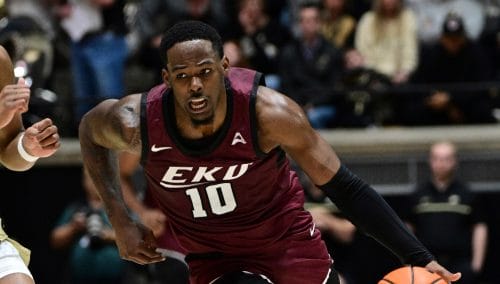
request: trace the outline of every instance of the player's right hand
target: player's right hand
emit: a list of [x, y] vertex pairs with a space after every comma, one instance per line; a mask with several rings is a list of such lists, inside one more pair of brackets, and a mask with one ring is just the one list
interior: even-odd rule
[[458, 281], [461, 277], [461, 273], [459, 272], [455, 273], [451, 273], [437, 262], [435, 261], [431, 261], [424, 267], [428, 270], [439, 275], [445, 280], [449, 283], [452, 282]]
[[143, 265], [158, 262], [165, 260], [164, 256], [156, 251], [158, 247], [152, 231], [140, 223], [131, 221], [124, 225], [114, 227], [116, 235], [116, 243], [118, 247], [121, 258]]
[[13, 118], [16, 113], [23, 113], [27, 111], [29, 102], [30, 94], [30, 88], [25, 83], [23, 78], [20, 78], [17, 84], [13, 84], [7, 85], [0, 91], [0, 128], [5, 127]]

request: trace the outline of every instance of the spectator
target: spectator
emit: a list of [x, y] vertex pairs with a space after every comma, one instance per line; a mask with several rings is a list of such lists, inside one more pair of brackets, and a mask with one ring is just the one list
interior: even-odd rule
[[464, 16], [464, 23], [468, 32], [468, 36], [473, 40], [477, 40], [482, 32], [485, 20], [485, 13], [482, 6], [481, 1], [473, 0], [406, 0], [407, 5], [414, 13], [417, 21], [419, 42], [424, 45], [434, 44], [439, 40], [441, 33], [441, 26], [447, 14], [451, 12], [458, 13]]
[[355, 47], [361, 54], [364, 58], [366, 66], [389, 77], [393, 83], [398, 84], [407, 82], [411, 74], [417, 66], [418, 58], [418, 47], [417, 28], [414, 15], [411, 11], [404, 6], [403, 0], [374, 0], [372, 9], [364, 14], [358, 24], [355, 37]]
[[127, 30], [123, 11], [125, 0], [85, 0], [79, 1], [71, 0], [66, 2], [62, 1], [54, 7], [61, 20], [60, 24], [71, 40], [71, 56], [70, 61], [72, 69], [75, 112], [74, 120], [77, 126], [84, 113], [101, 100], [108, 98], [118, 98], [124, 95], [125, 90], [124, 75], [125, 66], [128, 53], [125, 36]]
[[228, 20], [225, 14], [225, 6], [223, 0], [144, 0], [138, 2], [137, 13], [132, 17], [131, 24], [131, 31], [127, 36], [127, 42], [130, 49], [137, 57], [141, 64], [155, 71], [155, 83], [161, 83], [161, 64], [157, 59], [161, 36], [165, 29], [182, 20], [199, 20], [211, 24], [223, 33], [228, 29]]
[[249, 66], [248, 59], [244, 56], [238, 41], [233, 40], [229, 40], [225, 42], [224, 41], [223, 49], [224, 53], [228, 58], [229, 62], [231, 66], [236, 67], [248, 68]]
[[456, 146], [452, 143], [445, 141], [432, 144], [429, 154], [429, 165], [431, 173], [429, 180], [419, 184], [411, 199], [411, 212], [409, 221], [417, 236], [426, 246], [430, 248], [443, 263], [451, 269], [459, 269], [462, 273], [462, 279], [457, 283], [472, 284], [478, 283], [475, 277], [482, 269], [486, 252], [487, 242], [487, 227], [477, 197], [469, 188], [467, 184], [457, 178], [456, 173], [458, 165]]
[[392, 85], [390, 78], [366, 66], [363, 56], [354, 48], [344, 51], [344, 70], [340, 82], [340, 89], [344, 90], [345, 94], [341, 110], [339, 125], [347, 127], [364, 127], [375, 124], [383, 124], [390, 119], [391, 111], [386, 111], [392, 107], [390, 100], [390, 96], [380, 96], [374, 95], [378, 92], [382, 92]]
[[267, 85], [272, 88], [280, 88], [281, 84], [278, 74], [278, 66], [280, 51], [287, 42], [292, 38], [289, 29], [281, 25], [279, 19], [272, 18], [266, 13], [266, 0], [239, 0], [238, 12], [238, 18], [240, 31], [237, 37], [244, 57], [247, 58], [251, 68], [260, 70], [265, 76], [265, 80]]
[[84, 169], [82, 184], [85, 191], [85, 196], [84, 200], [72, 203], [64, 210], [51, 234], [51, 243], [54, 248], [68, 251], [67, 274], [67, 282], [74, 284], [117, 284], [121, 283], [125, 263], [120, 257], [115, 242], [115, 234], [109, 222], [101, 200], [92, 181]]
[[321, 31], [324, 37], [332, 44], [338, 48], [348, 48], [353, 46], [354, 34], [356, 27], [356, 19], [346, 12], [346, 0], [323, 0], [322, 27]]
[[494, 122], [491, 106], [491, 100], [486, 90], [481, 90], [480, 84], [473, 84], [474, 90], [468, 91], [458, 87], [453, 88], [453, 84], [464, 83], [476, 83], [489, 80], [488, 65], [485, 61], [481, 47], [476, 42], [469, 39], [461, 16], [450, 12], [443, 23], [442, 34], [438, 43], [423, 49], [419, 66], [412, 79], [414, 83], [435, 85], [436, 90], [428, 93], [418, 93], [407, 98], [401, 98], [400, 107], [401, 113], [400, 117], [403, 124], [414, 125], [456, 124], [465, 123], [485, 123]]
[[304, 2], [299, 9], [299, 22], [300, 36], [292, 41], [283, 48], [282, 54], [280, 60], [280, 76], [282, 79], [282, 90], [303, 107], [312, 126], [317, 129], [327, 128], [332, 126], [336, 117], [336, 99], [333, 94], [335, 84], [339, 79], [343, 68], [342, 55], [341, 51], [328, 42], [320, 33], [321, 24], [320, 19], [320, 9], [318, 5], [313, 2]]

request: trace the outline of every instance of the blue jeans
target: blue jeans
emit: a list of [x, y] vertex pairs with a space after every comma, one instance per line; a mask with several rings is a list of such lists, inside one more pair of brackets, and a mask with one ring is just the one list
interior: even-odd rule
[[73, 42], [71, 46], [71, 60], [73, 80], [75, 104], [75, 117], [77, 124], [85, 113], [102, 100], [110, 98], [119, 98], [123, 96], [125, 88], [124, 81], [124, 72], [127, 55], [127, 48], [124, 36], [115, 34], [111, 32], [95, 35], [90, 38], [77, 42]]
[[324, 129], [329, 127], [332, 123], [335, 118], [336, 114], [336, 110], [335, 106], [331, 105], [320, 105], [322, 106], [317, 106], [310, 108], [307, 112], [307, 116], [312, 127], [316, 129]]

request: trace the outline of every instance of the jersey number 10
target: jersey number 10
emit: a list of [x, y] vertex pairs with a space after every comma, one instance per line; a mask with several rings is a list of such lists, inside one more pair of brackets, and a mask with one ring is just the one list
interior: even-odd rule
[[[210, 185], [205, 188], [205, 192], [208, 198], [209, 203], [210, 207], [212, 213], [216, 215], [222, 215], [234, 211], [237, 205], [235, 199], [231, 184], [229, 183], [222, 183], [220, 184]], [[192, 205], [193, 210], [192, 211], [194, 218], [198, 218], [207, 217], [207, 211], [203, 207], [203, 203], [200, 194], [200, 190], [197, 188], [193, 188], [186, 190], [186, 195], [190, 198]]]

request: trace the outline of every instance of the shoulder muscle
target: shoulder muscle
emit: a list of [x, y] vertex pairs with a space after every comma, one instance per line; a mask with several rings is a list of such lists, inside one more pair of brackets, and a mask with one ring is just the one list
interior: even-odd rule
[[96, 143], [107, 148], [119, 150], [123, 150], [135, 152], [140, 151], [140, 94], [129, 95], [118, 100], [114, 99], [109, 99], [102, 102], [84, 116], [81, 127], [86, 135], [90, 134]]
[[306, 116], [299, 105], [289, 98], [284, 95], [270, 89], [263, 87], [259, 87], [256, 104], [256, 110], [258, 129], [259, 146], [265, 152], [269, 152], [276, 147], [281, 147], [305, 172], [312, 180], [316, 184], [323, 184], [331, 179], [340, 166], [340, 161], [330, 145], [311, 127]]
[[[306, 137], [313, 134], [307, 118], [301, 107], [288, 97], [274, 90], [261, 86], [258, 90], [257, 94], [256, 107], [258, 125], [259, 141], [261, 148], [266, 152], [278, 146], [284, 147], [301, 142], [302, 137]], [[298, 140], [290, 141], [293, 136], [297, 136]], [[295, 133], [300, 133], [300, 135], [292, 135]]]

